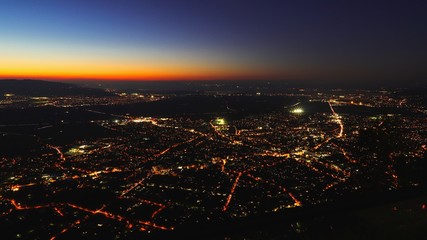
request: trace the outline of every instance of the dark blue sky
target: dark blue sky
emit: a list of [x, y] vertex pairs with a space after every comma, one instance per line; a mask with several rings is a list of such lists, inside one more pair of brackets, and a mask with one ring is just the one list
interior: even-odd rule
[[84, 1], [35, 1], [1, 1], [0, 6], [0, 56], [0, 77], [34, 77], [80, 79], [227, 79], [244, 78], [267, 79], [296, 79], [318, 81], [406, 81], [411, 80], [424, 81], [427, 76], [427, 4], [422, 1], [215, 1]]

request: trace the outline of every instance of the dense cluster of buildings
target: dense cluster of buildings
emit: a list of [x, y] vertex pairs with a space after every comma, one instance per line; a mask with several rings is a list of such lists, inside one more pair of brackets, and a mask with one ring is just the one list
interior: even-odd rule
[[[408, 187], [415, 187], [423, 183], [417, 172], [409, 170], [426, 157], [427, 129], [425, 117], [414, 114], [403, 115], [399, 113], [353, 114], [343, 108], [354, 105], [372, 109], [385, 107], [406, 108], [405, 99], [393, 100], [385, 93], [358, 92], [354, 93], [321, 93], [304, 93], [310, 100], [279, 111], [251, 115], [236, 119], [219, 116], [207, 118], [192, 118], [181, 116], [163, 118], [134, 116], [126, 116], [116, 119], [90, 121], [94, 124], [109, 130], [111, 135], [76, 141], [70, 144], [42, 144], [38, 151], [26, 156], [4, 156], [0, 158], [2, 184], [0, 192], [0, 217], [5, 226], [14, 226], [13, 237], [45, 236], [51, 239], [110, 236], [114, 235], [117, 239], [143, 236], [162, 231], [170, 231], [183, 224], [204, 222], [254, 216], [258, 214], [279, 212], [291, 208], [310, 206], [331, 202], [348, 193], [386, 191]], [[50, 103], [70, 106], [125, 101], [114, 99], [42, 99]], [[321, 104], [327, 111], [307, 110], [312, 104]], [[424, 109], [418, 105], [416, 113], [423, 113]], [[134, 100], [135, 96], [121, 98]]]

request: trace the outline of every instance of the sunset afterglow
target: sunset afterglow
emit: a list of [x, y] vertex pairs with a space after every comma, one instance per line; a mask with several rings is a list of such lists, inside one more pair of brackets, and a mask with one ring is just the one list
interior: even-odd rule
[[[417, 46], [423, 46], [425, 34], [418, 25], [424, 12], [415, 5], [410, 7], [404, 21], [391, 12], [400, 6], [369, 5], [354, 3], [341, 6], [320, 2], [309, 4], [277, 1], [266, 3], [256, 1], [216, 2], [187, 1], [185, 5], [177, 1], [128, 1], [124, 3], [115, 1], [30, 1], [25, 3], [9, 1], [0, 3], [0, 27], [2, 36], [0, 40], [0, 79], [17, 78], [33, 78], [51, 80], [228, 80], [238, 79], [273, 80], [300, 80], [340, 82], [345, 81], [395, 81], [402, 78], [418, 80], [427, 74], [419, 63], [423, 50]], [[351, 20], [359, 16], [365, 16], [357, 21]], [[407, 39], [412, 44], [404, 44]]]

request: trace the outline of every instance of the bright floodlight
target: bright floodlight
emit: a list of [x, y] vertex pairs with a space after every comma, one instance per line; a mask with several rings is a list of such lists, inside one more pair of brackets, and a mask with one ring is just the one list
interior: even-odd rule
[[296, 108], [292, 110], [291, 109], [291, 113], [298, 114], [300, 114], [304, 112], [305, 111], [301, 108]]
[[225, 119], [223, 118], [218, 118], [215, 120], [215, 124], [218, 125], [225, 125], [226, 123]]

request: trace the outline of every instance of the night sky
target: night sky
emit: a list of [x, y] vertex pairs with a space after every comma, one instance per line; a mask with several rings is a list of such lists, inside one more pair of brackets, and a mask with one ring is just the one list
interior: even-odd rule
[[412, 81], [427, 81], [427, 4], [423, 1], [280, 1], [180, 1], [176, 0], [164, 1], [90, 1], [84, 0], [62, 1], [22, 1], [2, 0], [0, 4], [0, 78], [78, 79], [133, 80], [207, 80], [248, 79], [353, 82], [387, 81], [405, 83]]

